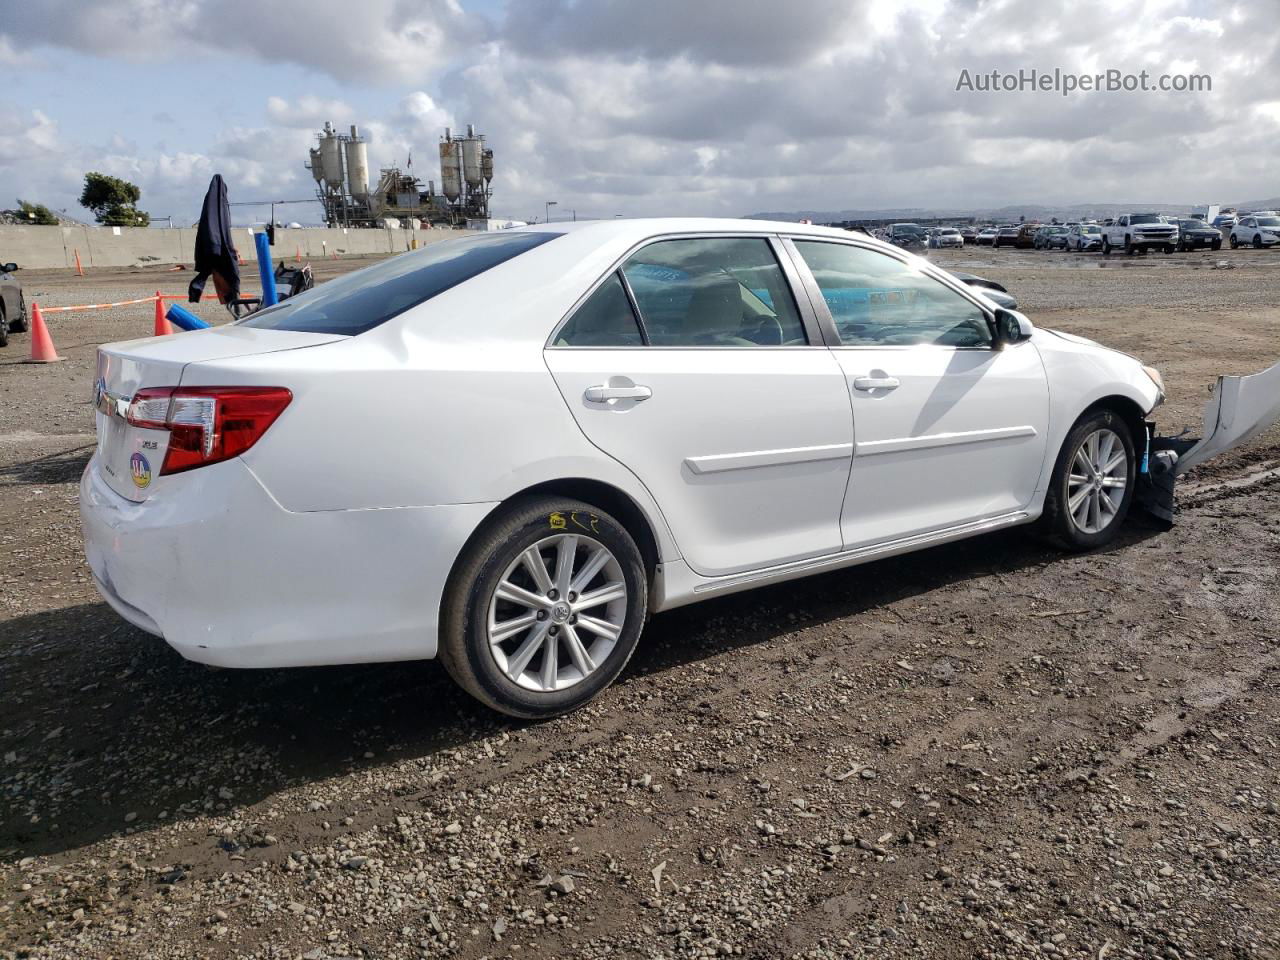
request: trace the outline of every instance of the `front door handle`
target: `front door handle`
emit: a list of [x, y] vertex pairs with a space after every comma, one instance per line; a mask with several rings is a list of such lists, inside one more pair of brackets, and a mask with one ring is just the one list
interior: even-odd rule
[[898, 378], [894, 377], [875, 377], [865, 376], [854, 379], [853, 385], [856, 390], [865, 391], [871, 391], [881, 389], [894, 389], [900, 386], [900, 382]]
[[585, 392], [585, 398], [588, 402], [597, 403], [606, 403], [612, 400], [631, 400], [639, 402], [652, 397], [652, 390], [648, 387], [643, 385], [621, 386], [595, 385], [587, 388]]

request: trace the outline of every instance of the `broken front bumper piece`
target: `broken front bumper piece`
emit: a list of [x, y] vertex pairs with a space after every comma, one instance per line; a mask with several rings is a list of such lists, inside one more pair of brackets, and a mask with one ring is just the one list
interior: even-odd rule
[[1280, 362], [1263, 371], [1249, 376], [1221, 376], [1211, 390], [1211, 399], [1204, 407], [1204, 429], [1202, 438], [1161, 437], [1154, 434], [1154, 425], [1148, 424], [1148, 445], [1136, 494], [1139, 503], [1160, 519], [1172, 522], [1174, 514], [1174, 487], [1177, 478], [1193, 467], [1256, 437], [1280, 420]]

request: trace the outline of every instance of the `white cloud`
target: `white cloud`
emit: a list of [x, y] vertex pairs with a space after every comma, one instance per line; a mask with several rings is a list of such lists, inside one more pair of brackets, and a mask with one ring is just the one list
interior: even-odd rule
[[351, 106], [340, 100], [334, 99], [326, 99], [304, 94], [292, 103], [278, 96], [269, 96], [266, 105], [266, 113], [269, 120], [280, 126], [295, 128], [314, 129], [322, 127], [325, 121], [332, 121], [337, 124], [349, 122], [355, 114]]

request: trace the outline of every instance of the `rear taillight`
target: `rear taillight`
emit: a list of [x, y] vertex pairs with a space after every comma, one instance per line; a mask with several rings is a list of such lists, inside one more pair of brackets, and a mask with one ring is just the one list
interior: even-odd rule
[[165, 429], [171, 433], [160, 475], [171, 474], [222, 461], [242, 454], [255, 444], [292, 400], [289, 389], [274, 387], [162, 387], [142, 389], [136, 393], [129, 406], [127, 420], [133, 426], [152, 429]]

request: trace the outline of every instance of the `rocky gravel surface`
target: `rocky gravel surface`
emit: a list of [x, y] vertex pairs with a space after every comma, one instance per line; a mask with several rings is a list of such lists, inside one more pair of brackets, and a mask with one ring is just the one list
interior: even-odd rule
[[[86, 397], [96, 341], [148, 332], [148, 314], [69, 316], [57, 346], [71, 358], [56, 368], [0, 365], [0, 956], [54, 958], [417, 958], [685, 957], [1280, 958], [1280, 482], [1261, 471], [1280, 459], [1274, 434], [1190, 478], [1173, 531], [1132, 520], [1118, 544], [1096, 554], [1064, 556], [1015, 531], [681, 609], [654, 617], [624, 678], [585, 711], [538, 725], [492, 715], [455, 690], [434, 662], [246, 672], [206, 670], [122, 622], [97, 599], [80, 557], [75, 483], [90, 450]], [[1191, 423], [1216, 372], [1250, 372], [1280, 358], [1275, 260], [1240, 250], [1237, 269], [1169, 265], [1089, 268], [1007, 251], [948, 256], [957, 266], [1007, 281], [1036, 321], [1100, 339], [1162, 365], [1172, 393], [1166, 417]], [[1120, 282], [1139, 284], [1160, 305], [1171, 281], [1182, 293], [1176, 304], [1143, 308], [1141, 299], [1106, 306]], [[50, 301], [82, 294], [81, 278], [44, 279]], [[138, 277], [83, 278], [119, 291]]]

